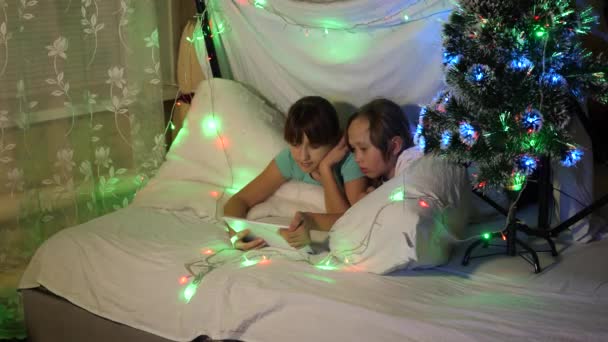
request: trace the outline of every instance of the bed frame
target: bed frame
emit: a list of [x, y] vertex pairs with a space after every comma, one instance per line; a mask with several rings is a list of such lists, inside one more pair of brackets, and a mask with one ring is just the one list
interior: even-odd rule
[[[150, 333], [100, 317], [75, 305], [43, 288], [21, 290], [24, 306], [26, 327], [28, 332], [28, 342], [100, 342], [117, 341], [140, 342], [175, 342]], [[200, 336], [191, 342], [213, 341], [205, 336]]]

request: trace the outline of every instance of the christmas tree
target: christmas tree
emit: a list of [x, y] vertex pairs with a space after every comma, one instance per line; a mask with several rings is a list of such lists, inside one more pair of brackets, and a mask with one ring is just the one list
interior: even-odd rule
[[444, 27], [444, 60], [447, 87], [432, 103], [422, 109], [416, 136], [417, 143], [427, 153], [437, 153], [457, 162], [474, 162], [480, 170], [473, 181], [476, 188], [502, 187], [521, 192], [528, 178], [538, 166], [541, 156], [548, 156], [554, 160], [559, 160], [564, 167], [572, 167], [580, 160], [584, 152], [577, 146], [568, 133], [568, 125], [573, 118], [580, 113], [587, 96], [604, 103], [608, 103], [607, 64], [603, 55], [594, 56], [581, 47], [580, 36], [589, 33], [597, 18], [592, 15], [592, 9], [577, 10], [574, 0], [511, 0], [507, 1], [461, 0]]

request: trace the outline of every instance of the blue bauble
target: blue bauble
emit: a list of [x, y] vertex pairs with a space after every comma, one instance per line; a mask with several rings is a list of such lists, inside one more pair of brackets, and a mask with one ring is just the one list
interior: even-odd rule
[[584, 154], [585, 153], [581, 150], [576, 148], [571, 148], [573, 149], [570, 149], [565, 152], [561, 161], [561, 164], [566, 167], [571, 167], [577, 164], [582, 158]]
[[522, 119], [522, 124], [525, 129], [530, 133], [538, 132], [542, 129], [543, 121], [543, 116], [539, 111], [535, 109], [529, 108], [524, 112]]

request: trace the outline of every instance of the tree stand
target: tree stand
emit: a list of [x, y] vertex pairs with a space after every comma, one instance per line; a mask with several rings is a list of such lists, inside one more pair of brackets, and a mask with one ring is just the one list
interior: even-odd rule
[[[505, 248], [505, 253], [510, 256], [520, 256], [534, 267], [534, 272], [539, 273], [542, 271], [537, 252], [524, 242], [517, 238], [517, 231], [522, 232], [529, 236], [533, 236], [542, 238], [546, 240], [550, 247], [550, 251], [541, 251], [544, 252], [549, 252], [554, 256], [558, 255], [555, 245], [547, 231], [531, 229], [515, 217], [517, 209], [517, 203], [521, 192], [507, 191], [511, 204], [508, 212], [499, 205], [475, 190], [474, 193], [486, 201], [491, 205], [502, 213], [507, 215], [507, 221], [506, 228], [499, 232], [485, 234], [480, 238], [474, 241], [467, 249], [463, 257], [462, 264], [466, 266], [471, 259], [486, 257], [503, 254], [503, 253], [492, 253], [476, 256], [471, 256], [472, 252], [479, 246], [486, 248], [490, 246]], [[505, 245], [489, 244], [493, 239], [500, 239], [505, 241]], [[518, 247], [524, 250], [518, 253]]]

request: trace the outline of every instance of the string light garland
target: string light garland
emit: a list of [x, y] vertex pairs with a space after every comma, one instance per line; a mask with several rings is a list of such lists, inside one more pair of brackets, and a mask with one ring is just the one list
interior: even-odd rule
[[[411, 8], [427, 1], [421, 0], [413, 1], [403, 8], [393, 10], [385, 16], [366, 21], [351, 24], [347, 26], [334, 22], [322, 25], [308, 24], [304, 23], [285, 13], [277, 9], [273, 6], [271, 1], [265, 0], [246, 0], [233, 2], [237, 6], [250, 6], [275, 16], [281, 19], [285, 26], [299, 27], [302, 31], [305, 37], [309, 37], [312, 31], [319, 32], [323, 36], [327, 36], [332, 32], [343, 32], [354, 33], [376, 27], [381, 28], [394, 28], [443, 14], [449, 13], [451, 9], [442, 10], [427, 14], [415, 15], [412, 13]], [[209, 33], [203, 33], [209, 36], [220, 35], [229, 31], [229, 24], [215, 2], [218, 0], [213, 0], [207, 2], [207, 7], [211, 15], [216, 18], [220, 18], [220, 23], [217, 24], [217, 29], [213, 30], [213, 25], [210, 21], [206, 28]]]

